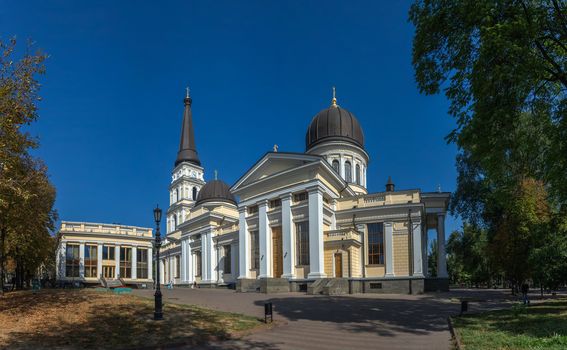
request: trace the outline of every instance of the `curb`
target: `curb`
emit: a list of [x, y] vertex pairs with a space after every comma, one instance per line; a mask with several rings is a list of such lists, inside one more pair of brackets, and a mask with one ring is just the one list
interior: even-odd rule
[[452, 339], [452, 344], [453, 342], [454, 349], [461, 350], [465, 349], [464, 348], [464, 347], [461, 343], [460, 338], [456, 330], [453, 326], [453, 321], [451, 316], [450, 315], [447, 319], [448, 324]]

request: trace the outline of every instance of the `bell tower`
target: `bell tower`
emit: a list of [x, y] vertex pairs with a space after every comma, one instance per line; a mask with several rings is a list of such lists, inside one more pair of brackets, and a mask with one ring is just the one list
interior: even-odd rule
[[184, 111], [181, 130], [181, 136], [179, 149], [172, 174], [171, 182], [169, 186], [170, 200], [170, 205], [167, 212], [167, 233], [177, 230], [178, 226], [185, 221], [190, 209], [194, 206], [198, 194], [201, 188], [205, 185], [204, 176], [204, 170], [199, 159], [195, 144], [194, 131], [191, 106], [192, 100], [189, 94], [189, 88], [187, 88], [186, 95], [184, 99]]

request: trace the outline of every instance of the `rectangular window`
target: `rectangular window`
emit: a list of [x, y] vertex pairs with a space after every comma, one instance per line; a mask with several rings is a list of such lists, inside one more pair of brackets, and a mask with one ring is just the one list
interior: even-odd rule
[[258, 213], [258, 206], [256, 205], [252, 206], [249, 206], [247, 209], [249, 215], [254, 215], [252, 214]]
[[148, 249], [138, 248], [137, 251], [137, 266], [136, 270], [138, 279], [147, 279], [148, 277]]
[[132, 258], [132, 249], [129, 247], [120, 247], [120, 277], [123, 278], [131, 278]]
[[251, 269], [259, 269], [259, 231], [255, 230], [257, 231], [252, 231], [250, 232], [251, 238]]
[[302, 192], [300, 193], [294, 194], [293, 199], [294, 197], [294, 202], [296, 203], [308, 200], [308, 193], [306, 192]]
[[97, 251], [97, 245], [84, 245], [84, 276], [94, 278], [98, 277], [97, 274], [97, 262], [98, 258]]
[[309, 254], [309, 221], [303, 221], [305, 222], [296, 223], [296, 247], [297, 265], [301, 266], [310, 265]]
[[281, 199], [274, 199], [269, 201], [269, 205], [270, 209], [272, 209], [276, 208], [281, 207], [282, 204]]
[[383, 228], [383, 223], [372, 223], [367, 225], [368, 231], [368, 264], [373, 265], [380, 265], [384, 264], [384, 254], [383, 247], [384, 243]]
[[223, 247], [224, 251], [224, 273], [227, 274], [231, 274], [231, 247], [230, 245], [226, 245]]
[[66, 249], [66, 277], [80, 277], [79, 268], [80, 258], [79, 253], [80, 245], [75, 245], [67, 244]]
[[178, 255], [174, 257], [175, 261], [175, 272], [174, 274], [175, 278], [179, 278], [180, 276], [180, 256]]
[[115, 247], [113, 246], [109, 246], [105, 245], [103, 246], [102, 259], [105, 260], [115, 260]]
[[200, 251], [196, 251], [195, 254], [196, 273], [195, 277], [200, 277], [202, 274], [201, 254], [201, 252]]

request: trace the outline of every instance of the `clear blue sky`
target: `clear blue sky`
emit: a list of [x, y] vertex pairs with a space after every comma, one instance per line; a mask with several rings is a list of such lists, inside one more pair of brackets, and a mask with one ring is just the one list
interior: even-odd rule
[[[278, 143], [280, 151], [303, 152], [306, 129], [312, 117], [331, 102], [331, 86], [336, 85], [339, 104], [356, 115], [365, 131], [367, 150], [371, 157], [368, 173], [369, 192], [382, 191], [389, 174], [399, 189], [420, 188], [425, 191], [435, 191], [439, 183], [445, 192], [455, 189], [455, 146], [446, 144], [444, 137], [454, 128], [454, 121], [447, 113], [448, 104], [444, 96], [423, 96], [417, 91], [411, 60], [411, 43], [414, 29], [407, 19], [410, 2], [398, 1], [146, 1], [28, 1], [2, 0], [0, 8], [0, 36], [5, 40], [15, 35], [23, 46], [29, 37], [49, 55], [46, 74], [42, 79], [40, 118], [29, 130], [40, 139], [41, 147], [36, 153], [47, 162], [51, 178], [57, 189], [56, 207], [62, 220], [109, 222], [146, 226], [153, 226], [152, 210], [158, 202], [163, 209], [168, 205], [168, 185], [179, 142], [185, 86], [191, 87], [197, 148], [208, 180], [218, 168], [220, 178], [231, 185], [261, 156]], [[446, 226], [448, 232], [461, 225], [450, 217]]]

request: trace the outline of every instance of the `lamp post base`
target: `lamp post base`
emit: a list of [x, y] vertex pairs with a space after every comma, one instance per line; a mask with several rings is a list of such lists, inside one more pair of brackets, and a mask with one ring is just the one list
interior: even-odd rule
[[155, 294], [155, 303], [154, 320], [163, 320], [162, 303], [162, 296], [160, 291], [158, 289]]

